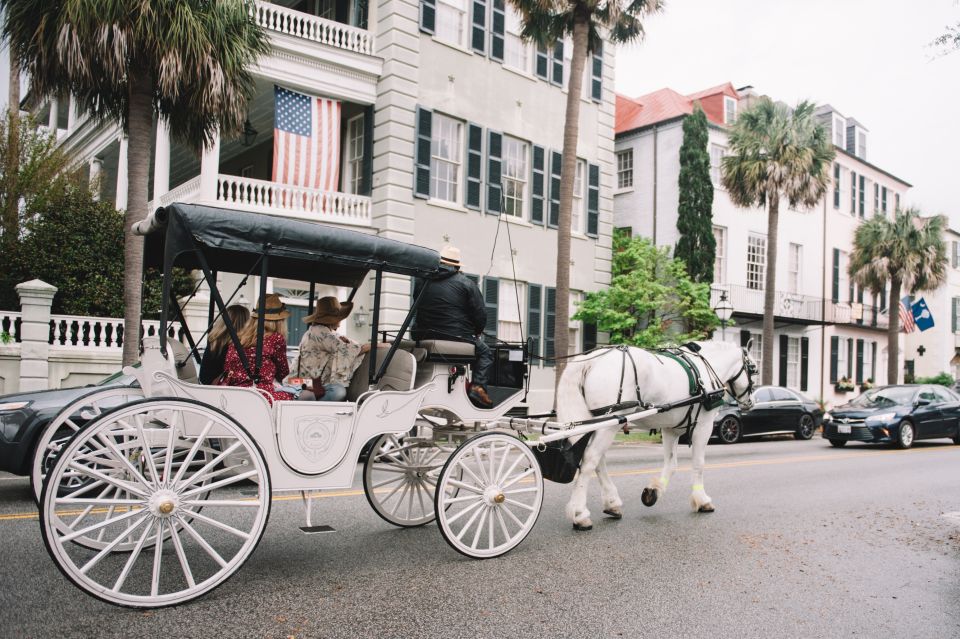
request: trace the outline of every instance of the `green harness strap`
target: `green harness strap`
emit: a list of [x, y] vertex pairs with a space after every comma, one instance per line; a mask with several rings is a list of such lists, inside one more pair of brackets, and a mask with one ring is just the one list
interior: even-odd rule
[[699, 391], [694, 373], [686, 360], [678, 355], [668, 350], [660, 350], [659, 354], [663, 355], [677, 362], [685, 372], [688, 378], [689, 390], [690, 396], [697, 395]]

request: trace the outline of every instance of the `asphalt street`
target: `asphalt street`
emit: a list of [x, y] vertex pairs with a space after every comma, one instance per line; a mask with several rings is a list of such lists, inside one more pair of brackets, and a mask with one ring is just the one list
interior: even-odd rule
[[245, 565], [227, 583], [197, 601], [153, 612], [122, 609], [90, 598], [68, 582], [46, 554], [27, 480], [0, 473], [0, 632], [5, 637], [474, 637], [734, 637], [738, 639], [781, 637], [960, 637], [960, 448], [945, 440], [918, 443], [908, 452], [855, 444], [835, 450], [818, 437], [806, 442], [783, 438], [708, 448], [705, 485], [718, 510], [712, 514], [695, 514], [689, 509], [689, 449], [681, 449], [681, 467], [665, 496], [652, 508], [642, 506], [639, 493], [659, 467], [660, 447], [642, 445], [613, 448], [609, 467], [626, 505], [622, 521], [602, 517], [597, 486], [593, 481], [589, 501], [595, 525], [591, 532], [575, 532], [563, 514], [570, 487], [547, 483], [543, 509], [536, 527], [522, 544], [504, 557], [482, 561], [465, 558], [446, 545], [435, 526], [398, 530], [377, 517], [365, 500], [359, 478], [355, 490], [332, 493], [314, 503], [314, 521], [335, 527], [335, 534], [304, 535], [301, 502], [289, 495], [276, 498], [264, 539]]

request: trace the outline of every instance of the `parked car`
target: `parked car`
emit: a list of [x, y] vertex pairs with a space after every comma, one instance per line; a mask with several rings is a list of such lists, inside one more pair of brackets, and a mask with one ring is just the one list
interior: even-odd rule
[[851, 441], [892, 444], [905, 449], [910, 447], [917, 439], [951, 438], [955, 444], [960, 444], [960, 395], [946, 387], [934, 385], [905, 384], [880, 387], [869, 390], [846, 404], [828, 412], [824, 417], [824, 436], [834, 447], [840, 447]]
[[[725, 403], [717, 414], [711, 439], [716, 438], [722, 443], [729, 444], [739, 442], [745, 437], [775, 434], [793, 434], [796, 439], [809, 441], [820, 425], [824, 413], [817, 403], [797, 392], [783, 387], [773, 386], [760, 386], [755, 389], [753, 396], [755, 404], [753, 409], [745, 413], [741, 412], [736, 401], [728, 395]], [[685, 437], [681, 441], [685, 443]]]

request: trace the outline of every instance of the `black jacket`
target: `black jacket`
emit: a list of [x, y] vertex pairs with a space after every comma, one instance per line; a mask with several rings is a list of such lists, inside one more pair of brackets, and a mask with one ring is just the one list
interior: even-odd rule
[[414, 339], [443, 339], [470, 338], [482, 332], [486, 324], [487, 317], [486, 308], [478, 286], [463, 274], [458, 271], [440, 279], [428, 282], [417, 279], [414, 290], [414, 300], [423, 288], [427, 286], [417, 310], [413, 334]]

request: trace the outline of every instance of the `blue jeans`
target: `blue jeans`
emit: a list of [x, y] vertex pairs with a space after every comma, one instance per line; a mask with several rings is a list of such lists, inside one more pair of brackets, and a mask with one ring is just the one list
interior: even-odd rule
[[345, 386], [341, 384], [332, 384], [324, 384], [324, 394], [320, 401], [344, 401], [346, 398], [347, 390]]

